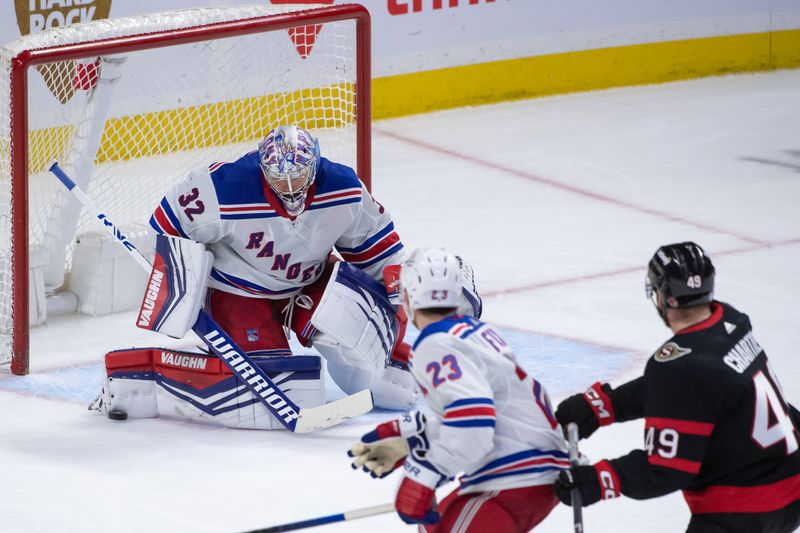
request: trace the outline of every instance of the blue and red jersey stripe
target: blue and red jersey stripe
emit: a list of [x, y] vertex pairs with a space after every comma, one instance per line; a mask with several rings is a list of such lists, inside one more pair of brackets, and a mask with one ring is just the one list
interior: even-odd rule
[[566, 452], [559, 450], [547, 450], [531, 449], [506, 456], [493, 460], [474, 472], [461, 478], [461, 488], [485, 482], [497, 478], [518, 475], [523, 475], [564, 469], [569, 467], [569, 457]]
[[343, 259], [347, 262], [363, 268], [392, 255], [401, 249], [403, 246], [392, 222], [385, 226], [385, 227], [358, 246], [353, 248], [337, 248]]
[[443, 425], [453, 427], [494, 427], [496, 422], [496, 414], [493, 400], [489, 398], [470, 398], [455, 401], [448, 405], [444, 408]]
[[362, 195], [361, 187], [345, 189], [326, 193], [315, 194], [307, 210], [312, 210], [360, 202]]
[[172, 210], [165, 197], [154, 212], [150, 219], [150, 226], [158, 233], [177, 237], [188, 238], [182, 228], [179, 220]]

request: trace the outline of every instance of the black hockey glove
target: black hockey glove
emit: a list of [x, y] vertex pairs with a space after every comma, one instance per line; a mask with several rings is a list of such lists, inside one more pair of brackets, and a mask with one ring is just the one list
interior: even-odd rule
[[583, 506], [591, 505], [603, 499], [609, 499], [618, 497], [620, 493], [618, 476], [608, 461], [601, 461], [595, 465], [577, 466], [561, 471], [555, 482], [554, 489], [559, 500], [567, 505], [572, 505], [572, 490], [576, 488], [580, 491]]
[[585, 393], [574, 395], [564, 400], [558, 405], [555, 416], [558, 422], [565, 427], [570, 423], [576, 423], [578, 427], [579, 438], [584, 439], [593, 434], [599, 427], [613, 423], [615, 419], [613, 406], [609, 395], [613, 390], [610, 385], [597, 382], [588, 389]]

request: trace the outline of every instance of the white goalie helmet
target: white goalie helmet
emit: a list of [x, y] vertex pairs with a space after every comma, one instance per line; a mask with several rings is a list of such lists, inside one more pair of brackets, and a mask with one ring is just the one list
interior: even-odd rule
[[400, 279], [401, 289], [407, 293], [409, 310], [412, 312], [419, 309], [440, 308], [457, 308], [461, 305], [462, 279], [460, 262], [457, 256], [442, 249], [416, 249], [404, 262], [401, 267]]
[[272, 190], [281, 200], [289, 215], [296, 216], [304, 212], [307, 193], [315, 179], [320, 152], [318, 140], [306, 130], [293, 125], [282, 125], [268, 133], [267, 137], [259, 144], [260, 163], [267, 182]]

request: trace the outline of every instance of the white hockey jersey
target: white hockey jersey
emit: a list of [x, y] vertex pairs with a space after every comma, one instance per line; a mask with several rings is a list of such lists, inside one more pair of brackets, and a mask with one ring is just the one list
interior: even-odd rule
[[410, 362], [412, 373], [421, 387], [429, 408], [426, 430], [430, 443], [426, 459], [444, 474], [454, 476], [462, 472], [460, 492], [464, 493], [515, 488], [553, 483], [560, 470], [569, 466], [567, 446], [553, 414], [544, 388], [517, 365], [512, 350], [499, 334], [486, 324], [472, 317], [454, 316], [429, 325], [423, 329], [414, 345]]
[[208, 244], [215, 257], [209, 287], [245, 296], [280, 299], [293, 295], [316, 280], [323, 270], [328, 256], [335, 247], [345, 260], [359, 267], [381, 282], [383, 266], [400, 263], [402, 244], [387, 211], [372, 198], [351, 168], [322, 158], [318, 162], [315, 181], [308, 193], [305, 211], [296, 217], [290, 217], [266, 182], [260, 165], [258, 152], [254, 150], [233, 163], [217, 163], [190, 173], [187, 178], [167, 193], [151, 216], [150, 224], [156, 232], [189, 239]]

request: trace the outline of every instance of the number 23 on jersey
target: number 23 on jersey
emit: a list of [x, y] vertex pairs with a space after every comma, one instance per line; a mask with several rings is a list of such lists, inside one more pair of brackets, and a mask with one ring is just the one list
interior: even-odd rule
[[460, 379], [463, 374], [454, 355], [448, 354], [442, 358], [441, 362], [430, 362], [426, 367], [426, 372], [432, 375], [432, 383], [434, 388], [436, 388], [447, 380], [454, 381]]

